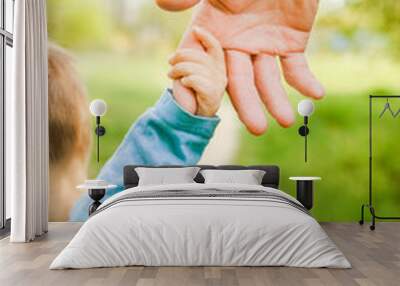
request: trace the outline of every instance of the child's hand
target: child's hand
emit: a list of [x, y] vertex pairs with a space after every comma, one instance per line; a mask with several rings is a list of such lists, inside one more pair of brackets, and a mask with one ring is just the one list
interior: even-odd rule
[[196, 49], [181, 49], [174, 54], [168, 62], [173, 66], [168, 75], [171, 79], [178, 80], [186, 87], [192, 89], [195, 93], [197, 104], [197, 115], [210, 117], [215, 115], [219, 108], [227, 85], [227, 81], [225, 61], [223, 49], [218, 41], [212, 34], [205, 30], [197, 27], [193, 29], [193, 35], [199, 40], [205, 51], [201, 51]]

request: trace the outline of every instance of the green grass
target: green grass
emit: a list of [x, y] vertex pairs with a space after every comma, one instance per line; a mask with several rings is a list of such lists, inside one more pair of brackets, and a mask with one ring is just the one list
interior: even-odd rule
[[[323, 178], [316, 186], [314, 215], [321, 221], [347, 221], [358, 220], [360, 203], [367, 201], [368, 175], [368, 93], [390, 94], [400, 90], [400, 66], [389, 59], [363, 55], [348, 54], [341, 56], [315, 56], [311, 58], [311, 67], [325, 85], [328, 97], [316, 105], [317, 109], [310, 122], [311, 134], [309, 140], [309, 163], [305, 164], [303, 157], [303, 139], [297, 135], [297, 128], [301, 123], [301, 117], [293, 128], [283, 129], [272, 123], [267, 134], [256, 138], [246, 132], [243, 127], [239, 151], [234, 163], [245, 164], [278, 164], [281, 168], [281, 189], [294, 195], [295, 186], [287, 177], [297, 175], [315, 175]], [[153, 105], [169, 82], [165, 76], [167, 69], [166, 54], [154, 55], [136, 55], [94, 54], [79, 55], [79, 69], [88, 86], [90, 98], [104, 98], [109, 106], [109, 111], [103, 121], [108, 133], [102, 140], [101, 161], [98, 167], [93, 152], [90, 174], [94, 177], [99, 169], [112, 154], [133, 122], [149, 107]], [[376, 146], [375, 175], [376, 201], [380, 215], [400, 213], [400, 168], [398, 150], [400, 139], [399, 119], [395, 120], [376, 121]], [[294, 105], [302, 97], [291, 89], [290, 95]], [[400, 100], [395, 105], [400, 108]], [[377, 109], [381, 108], [383, 104], [378, 104]]]

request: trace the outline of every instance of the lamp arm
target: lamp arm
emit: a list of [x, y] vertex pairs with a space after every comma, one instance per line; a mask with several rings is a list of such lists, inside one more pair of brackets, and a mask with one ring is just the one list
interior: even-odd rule
[[307, 164], [308, 154], [308, 146], [307, 142], [308, 144], [307, 138], [309, 133], [308, 128], [309, 117], [308, 116], [304, 116], [305, 136], [304, 134], [305, 142], [305, 161]]
[[96, 116], [96, 127], [95, 132], [97, 139], [97, 162], [99, 162], [100, 144], [100, 137], [104, 136], [106, 132], [106, 129], [101, 125], [101, 121], [100, 116]]
[[307, 137], [309, 136], [305, 135], [305, 162], [307, 163], [308, 152], [307, 149], [308, 149], [307, 146], [308, 148], [307, 143]]
[[100, 134], [99, 130], [100, 126], [100, 116], [96, 116], [96, 123], [97, 127], [96, 127], [97, 143], [97, 163], [99, 163], [99, 159], [100, 147], [100, 142], [99, 144], [100, 138]]

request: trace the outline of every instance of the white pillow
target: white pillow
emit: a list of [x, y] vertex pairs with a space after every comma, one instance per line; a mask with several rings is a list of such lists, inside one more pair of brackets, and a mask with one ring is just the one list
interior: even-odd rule
[[153, 185], [176, 184], [195, 183], [194, 179], [198, 173], [200, 169], [199, 167], [193, 167], [171, 168], [154, 168], [138, 167], [134, 169], [137, 173], [139, 178], [138, 186]]
[[257, 185], [261, 185], [264, 176], [266, 172], [261, 170], [223, 170], [207, 169], [200, 172], [204, 178], [206, 183], [229, 183], [240, 184]]

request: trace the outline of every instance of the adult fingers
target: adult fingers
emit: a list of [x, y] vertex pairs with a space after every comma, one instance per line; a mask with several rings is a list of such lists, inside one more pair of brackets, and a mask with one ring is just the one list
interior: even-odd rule
[[303, 53], [296, 53], [280, 58], [283, 72], [286, 80], [289, 84], [300, 92], [304, 95], [312, 98], [319, 99], [323, 97], [325, 92], [323, 87], [320, 83], [315, 77], [310, 70], [308, 66], [307, 61]]
[[255, 81], [261, 97], [269, 112], [282, 127], [289, 127], [294, 123], [295, 119], [294, 113], [293, 111], [287, 95], [282, 85], [280, 75], [280, 71], [275, 57], [268, 55], [261, 54], [255, 57], [254, 63]]
[[246, 126], [249, 131], [255, 135], [261, 135], [267, 130], [267, 121], [263, 111], [257, 90], [254, 83], [253, 64], [249, 55], [238, 51], [229, 50], [227, 53], [228, 83], [228, 91], [233, 105], [237, 112], [240, 119]]
[[157, 5], [161, 8], [170, 11], [180, 11], [185, 10], [197, 4], [201, 0], [156, 0]]
[[181, 62], [194, 62], [202, 64], [210, 64], [210, 59], [207, 54], [203, 51], [191, 49], [181, 49], [177, 51], [170, 57], [169, 62], [171, 65], [175, 65]]
[[194, 74], [201, 76], [208, 77], [210, 77], [210, 74], [207, 68], [200, 64], [188, 62], [181, 62], [183, 63], [179, 63], [172, 67], [172, 68], [168, 74], [169, 77], [173, 79], [179, 79], [179, 78]]
[[224, 52], [221, 45], [217, 39], [209, 32], [206, 30], [199, 27], [193, 27], [193, 32], [195, 36], [199, 41], [208, 54], [214, 59], [219, 62], [223, 62], [224, 60]]

